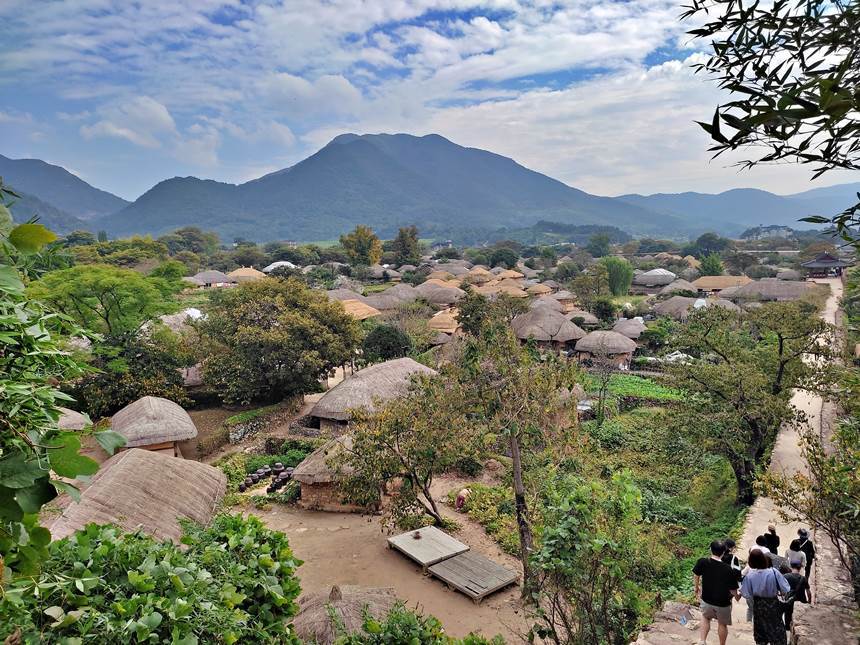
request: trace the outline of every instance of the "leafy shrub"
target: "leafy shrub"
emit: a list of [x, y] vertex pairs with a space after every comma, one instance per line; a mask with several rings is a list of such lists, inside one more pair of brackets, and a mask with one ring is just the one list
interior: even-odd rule
[[182, 542], [185, 548], [138, 533], [125, 534], [115, 527], [91, 525], [62, 540], [53, 543], [40, 580], [23, 580], [8, 587], [0, 608], [0, 637], [5, 637], [13, 625], [20, 626], [24, 643], [112, 642], [117, 643], [167, 642], [176, 643], [220, 642], [298, 643], [287, 623], [296, 613], [300, 587], [294, 571], [302, 563], [294, 558], [284, 534], [267, 529], [258, 518], [219, 514], [208, 528], [186, 522]]
[[224, 422], [224, 424], [229, 427], [235, 426], [259, 418], [277, 410], [281, 406], [275, 405], [270, 405], [241, 412], [228, 418]]
[[348, 634], [342, 633], [336, 642], [340, 645], [379, 645], [395, 643], [413, 643], [423, 645], [501, 645], [505, 642], [499, 636], [489, 639], [479, 635], [471, 634], [462, 639], [456, 639], [446, 635], [443, 626], [436, 617], [420, 615], [407, 609], [401, 604], [396, 604], [381, 622], [369, 615], [365, 616], [361, 631]]
[[386, 325], [378, 325], [366, 337], [363, 344], [363, 351], [365, 359], [371, 362], [383, 361], [405, 356], [413, 349], [413, 343], [411, 337], [396, 327]]
[[463, 457], [456, 462], [455, 467], [456, 470], [466, 476], [473, 477], [480, 475], [483, 470], [483, 463], [473, 456], [469, 455]]
[[[511, 496], [510, 489], [504, 486], [488, 486], [476, 483], [469, 486], [471, 492], [464, 506], [464, 511], [473, 519], [482, 525], [490, 536], [500, 544], [505, 552], [515, 555], [519, 554], [519, 539]], [[453, 503], [457, 491], [452, 491], [449, 501]]]

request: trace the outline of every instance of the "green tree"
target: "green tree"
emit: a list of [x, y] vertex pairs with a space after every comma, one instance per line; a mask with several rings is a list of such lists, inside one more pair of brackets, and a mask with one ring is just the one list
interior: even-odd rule
[[373, 265], [378, 263], [382, 254], [382, 244], [370, 227], [363, 225], [358, 225], [351, 233], [340, 236], [340, 242], [347, 254], [352, 265], [365, 266]]
[[[794, 388], [826, 390], [832, 387], [830, 373], [822, 364], [830, 355], [832, 331], [808, 304], [794, 302], [767, 303], [746, 314], [715, 307], [705, 307], [695, 311], [686, 324], [680, 327], [675, 345], [699, 359], [670, 365], [669, 370], [677, 387], [689, 393], [685, 399], [681, 424], [708, 448], [726, 457], [733, 469], [737, 482], [737, 498], [740, 503], [751, 504], [754, 499], [753, 486], [757, 469], [766, 462], [782, 424], [799, 422], [798, 413], [789, 403]], [[818, 362], [804, 360], [804, 356], [820, 358]]]
[[540, 249], [540, 255], [544, 268], [550, 268], [555, 266], [558, 256], [556, 251], [553, 247], [549, 246], [545, 246]]
[[[856, 89], [860, 84], [860, 67], [857, 63], [857, 35], [860, 10], [856, 2], [814, 0], [803, 3], [782, 2], [748, 5], [732, 0], [692, 0], [683, 16], [700, 24], [688, 33], [707, 42], [714, 52], [694, 68], [714, 78], [720, 87], [730, 92], [731, 100], [717, 107], [711, 119], [699, 124], [711, 135], [715, 156], [733, 150], [749, 150], [755, 153], [740, 164], [747, 169], [759, 164], [794, 162], [812, 165], [814, 178], [834, 169], [858, 170], [860, 165], [860, 101]], [[846, 241], [858, 246], [857, 226], [860, 222], [860, 203], [831, 218], [820, 216], [805, 219], [814, 223], [834, 223]], [[792, 53], [790, 64], [783, 58], [787, 47]]]
[[557, 265], [553, 275], [556, 280], [560, 282], [564, 282], [572, 279], [578, 276], [580, 272], [579, 267], [573, 262], [562, 262]]
[[573, 279], [570, 283], [570, 289], [578, 298], [581, 302], [587, 302], [598, 296], [610, 294], [607, 268], [601, 263], [596, 263], [588, 268]]
[[[16, 258], [37, 253], [56, 236], [39, 224], [14, 225], [6, 204], [17, 195], [0, 182], [0, 336], [2, 343], [0, 354], [0, 572], [0, 605], [9, 585], [22, 578], [37, 574], [46, 556], [51, 533], [40, 525], [38, 514], [43, 505], [56, 496], [58, 489], [77, 496], [77, 489], [68, 481], [80, 476], [93, 474], [99, 469], [96, 462], [79, 454], [81, 444], [78, 433], [58, 430], [59, 407], [72, 401], [59, 391], [56, 385], [80, 377], [86, 368], [61, 348], [56, 333], [79, 335], [85, 334], [67, 318], [58, 316], [26, 294], [23, 276], [16, 265]], [[108, 432], [94, 434], [109, 453], [124, 442], [116, 434]], [[0, 633], [5, 622], [0, 616]]]
[[586, 250], [595, 258], [600, 258], [609, 255], [610, 251], [610, 239], [608, 235], [603, 233], [599, 233], [591, 236], [587, 245], [586, 246]]
[[516, 267], [519, 256], [516, 252], [509, 248], [505, 247], [501, 247], [494, 250], [489, 257], [489, 259], [491, 266], [496, 267], [501, 266], [507, 269], [513, 269]]
[[501, 322], [508, 323], [516, 316], [528, 310], [528, 304], [522, 299], [514, 298], [506, 294], [499, 294], [495, 300], [491, 301], [473, 289], [467, 288], [466, 296], [459, 301], [457, 307], [457, 319], [465, 332], [474, 336], [480, 336], [488, 325]]
[[74, 230], [63, 237], [62, 242], [66, 247], [78, 246], [93, 245], [97, 243], [96, 236], [89, 231], [83, 230]]
[[363, 343], [362, 349], [365, 360], [369, 362], [378, 362], [406, 356], [413, 349], [413, 342], [409, 335], [397, 328], [389, 325], [378, 325], [368, 334]]
[[633, 267], [626, 259], [614, 256], [601, 257], [601, 262], [607, 270], [609, 289], [614, 296], [626, 296], [632, 283], [633, 275]]
[[28, 288], [29, 296], [47, 303], [82, 326], [97, 332], [115, 335], [139, 329], [142, 324], [153, 317], [171, 311], [175, 304], [170, 296], [171, 286], [158, 278], [146, 278], [136, 271], [104, 265], [81, 265], [47, 274]]
[[227, 403], [248, 403], [259, 400], [277, 401], [294, 394], [317, 391], [320, 382], [333, 368], [350, 362], [359, 343], [359, 329], [357, 324], [344, 310], [340, 303], [328, 301], [324, 293], [314, 291], [295, 279], [281, 280], [263, 280], [244, 284], [212, 294], [208, 317], [200, 326], [205, 343], [203, 372], [206, 382], [216, 388]]
[[186, 250], [199, 256], [207, 256], [213, 254], [220, 244], [220, 241], [216, 233], [210, 232], [205, 232], [196, 227], [183, 227], [159, 238], [158, 241], [164, 243], [167, 247], [171, 256]]
[[722, 275], [724, 271], [722, 260], [719, 254], [711, 252], [701, 260], [701, 265], [699, 269], [702, 276], [715, 276]]
[[691, 255], [701, 259], [710, 254], [718, 254], [731, 247], [731, 241], [714, 233], [710, 232], [703, 234], [693, 242], [682, 249], [681, 253], [685, 255]]
[[405, 264], [417, 264], [420, 260], [421, 253], [419, 244], [418, 229], [414, 226], [404, 227], [400, 228], [396, 237], [393, 242], [393, 250], [395, 254], [395, 261], [398, 266]]

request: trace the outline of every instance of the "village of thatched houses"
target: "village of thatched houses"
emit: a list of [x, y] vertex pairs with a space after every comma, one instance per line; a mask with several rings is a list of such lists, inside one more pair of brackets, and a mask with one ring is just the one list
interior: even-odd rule
[[562, 314], [548, 307], [543, 306], [534, 308], [512, 319], [511, 326], [517, 337], [523, 341], [534, 341], [540, 346], [556, 349], [571, 348], [576, 341], [585, 336], [586, 332], [569, 320]]
[[179, 443], [197, 436], [197, 429], [189, 414], [177, 403], [160, 397], [146, 396], [122, 408], [111, 418], [111, 429], [125, 438], [127, 448], [142, 448], [181, 457]]
[[576, 341], [575, 349], [578, 361], [597, 362], [620, 369], [625, 369], [629, 367], [637, 347], [634, 341], [615, 331], [599, 330], [593, 331]]

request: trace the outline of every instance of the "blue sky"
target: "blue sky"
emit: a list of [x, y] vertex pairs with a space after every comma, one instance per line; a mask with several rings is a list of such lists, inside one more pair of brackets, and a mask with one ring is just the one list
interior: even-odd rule
[[[0, 153], [13, 157], [37, 157], [63, 166], [95, 185], [132, 200], [160, 180], [185, 174], [239, 183], [297, 162], [342, 132], [436, 132], [458, 143], [492, 150], [579, 188], [601, 194], [694, 190], [715, 191], [738, 186], [755, 186], [790, 194], [808, 185], [806, 170], [784, 166], [740, 173], [725, 160], [710, 163], [705, 135], [691, 122], [708, 117], [721, 97], [712, 85], [691, 73], [690, 63], [702, 55], [686, 38], [675, 0], [539, 0], [141, 0], [0, 0], [0, 15], [5, 35], [0, 47]], [[828, 176], [821, 184], [857, 179], [844, 174]]]

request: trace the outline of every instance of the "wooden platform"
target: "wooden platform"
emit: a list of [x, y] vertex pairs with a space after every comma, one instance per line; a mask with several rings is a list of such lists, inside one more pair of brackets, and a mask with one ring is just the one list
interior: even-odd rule
[[486, 596], [518, 581], [518, 574], [511, 570], [498, 564], [479, 554], [470, 551], [448, 558], [429, 567], [429, 573], [449, 586], [454, 588], [468, 596], [478, 603]]
[[428, 567], [435, 564], [468, 551], [470, 547], [460, 542], [434, 526], [428, 526], [388, 538], [389, 547], [396, 549], [422, 566], [426, 572]]

